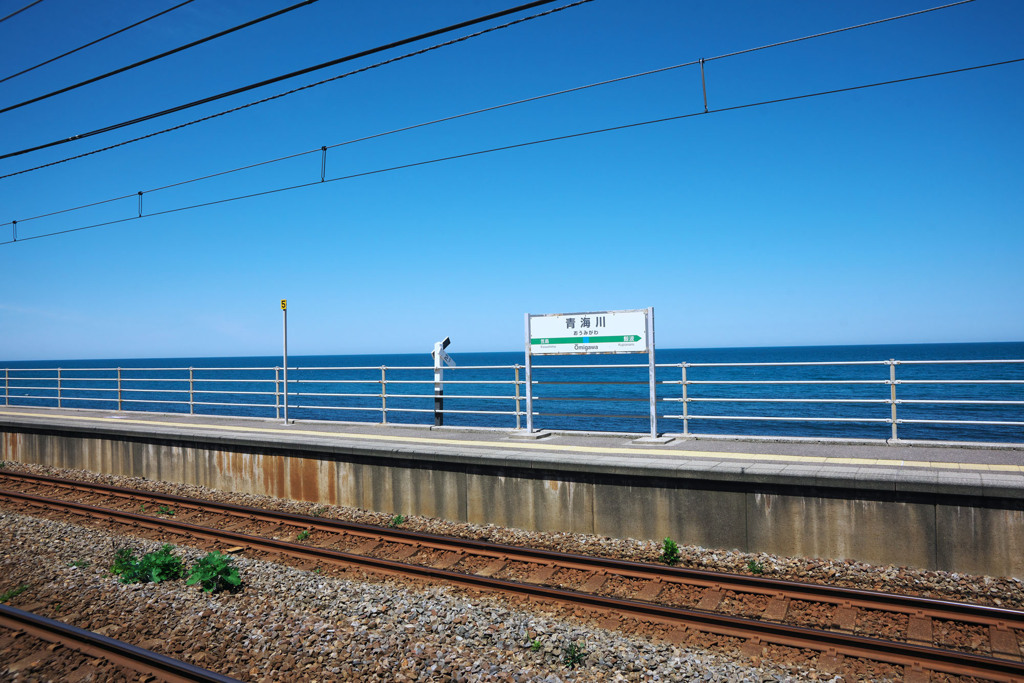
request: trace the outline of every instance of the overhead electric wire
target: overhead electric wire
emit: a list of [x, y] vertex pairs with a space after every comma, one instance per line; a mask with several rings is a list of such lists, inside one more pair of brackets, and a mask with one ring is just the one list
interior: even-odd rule
[[884, 19], [876, 20], [851, 26], [778, 42], [725, 54], [705, 59], [706, 62], [750, 53], [758, 51], [787, 45], [806, 40], [828, 36], [851, 30], [869, 27], [895, 20], [913, 17], [928, 13], [974, 2], [976, 0], [960, 0], [951, 3], [908, 13]]
[[32, 7], [43, 1], [41, 0], [35, 0], [27, 5], [7, 15], [0, 19], [0, 23], [1, 23]]
[[1, 114], [56, 96], [128, 71], [214, 40], [274, 18], [314, 3], [319, 0], [303, 0], [295, 4], [244, 23], [191, 42], [161, 53], [77, 83], [0, 109]]
[[0, 83], [2, 83], [73, 54], [110, 38], [137, 27], [151, 20], [155, 19], [194, 1], [195, 0], [185, 0], [178, 4], [111, 33], [105, 35], [81, 46], [51, 58], [40, 63], [0, 79]]
[[[36, 171], [108, 151], [203, 122], [308, 89], [442, 47], [450, 45], [525, 21], [575, 6], [581, 3], [574, 3], [542, 13], [523, 18], [403, 55], [355, 70], [213, 114], [111, 145], [7, 174], [0, 175], [0, 180]], [[787, 45], [815, 38], [823, 37], [893, 21], [969, 3], [976, 0], [960, 0], [960, 1], [922, 10], [796, 38], [716, 56], [704, 60], [711, 61]], [[650, 75], [699, 63], [699, 59], [688, 62], [660, 68], [609, 80], [525, 99], [398, 129], [369, 137], [378, 137], [527, 102], [638, 77]], [[317, 151], [311, 150], [262, 163], [269, 163]], [[369, 138], [360, 139], [329, 146], [330, 148]], [[244, 170], [252, 166], [247, 166], [236, 170]]]
[[[578, 0], [575, 2], [536, 14], [523, 17], [415, 51], [407, 53], [319, 81], [273, 95], [164, 129], [87, 152], [0, 176], [0, 180], [90, 156], [177, 130], [284, 97], [302, 91], [416, 56], [444, 47], [449, 46], [499, 30], [591, 2], [593, 0]], [[456, 115], [442, 120], [457, 118], [465, 115]]]
[[694, 112], [530, 141], [441, 157], [309, 182], [215, 200], [83, 226], [0, 242], [3, 245], [66, 234], [138, 220], [285, 192], [328, 183], [341, 181], [499, 152], [572, 139], [709, 115], [800, 100], [922, 80], [1024, 62], [1024, 57], [1014, 59], [938, 72], [822, 91]]
[[[446, 33], [535, 7], [555, 2], [557, 0], [535, 0], [522, 5], [483, 16], [365, 50], [319, 64], [291, 72], [163, 110], [77, 135], [28, 148], [0, 155], [0, 160], [48, 148], [137, 124], [255, 89], [293, 78], [336, 65], [414, 42]], [[575, 4], [582, 4], [592, 0], [581, 0]]]

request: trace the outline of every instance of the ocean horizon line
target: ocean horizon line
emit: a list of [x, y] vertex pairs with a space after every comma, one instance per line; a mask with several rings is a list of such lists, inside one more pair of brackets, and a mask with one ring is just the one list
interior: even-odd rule
[[[1024, 345], [1024, 340], [1016, 341], [934, 342], [895, 342], [860, 344], [813, 344], [685, 347], [672, 346], [656, 347], [655, 352], [673, 353], [690, 352], [702, 354], [709, 352], [747, 352], [756, 351], [769, 352], [773, 350], [858, 349], [909, 347], [925, 347], [932, 348], [944, 346], [956, 347], [1001, 346]], [[237, 359], [282, 358], [281, 353], [242, 355], [195, 355], [167, 356], [133, 355], [85, 358], [61, 358], [14, 360], [1, 360], [0, 365], [34, 363], [52, 365], [56, 363], [93, 363], [109, 361], [171, 361], [180, 360], [207, 361], [217, 359]], [[363, 357], [370, 358], [406, 356], [411, 357], [430, 357], [430, 351], [416, 352], [310, 353], [289, 353], [289, 366], [298, 359], [337, 357], [356, 358]], [[449, 353], [454, 356], [469, 355], [525, 355], [524, 349], [493, 351], [465, 351], [455, 350]], [[618, 355], [647, 355], [641, 354], [613, 354]]]

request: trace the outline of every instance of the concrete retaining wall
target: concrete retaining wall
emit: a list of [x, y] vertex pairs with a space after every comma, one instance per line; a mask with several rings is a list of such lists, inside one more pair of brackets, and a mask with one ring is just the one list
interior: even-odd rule
[[1024, 498], [1018, 490], [991, 491], [924, 484], [895, 487], [852, 474], [832, 482], [736, 473], [713, 478], [675, 469], [601, 466], [593, 462], [541, 462], [499, 457], [424, 454], [398, 448], [326, 448], [302, 443], [270, 445], [233, 437], [202, 439], [90, 434], [65, 430], [8, 427], [2, 434], [0, 459], [69, 468], [370, 509], [393, 514], [411, 514], [548, 531], [555, 530], [647, 539], [673, 538], [680, 543], [783, 555], [857, 559], [865, 562], [1024, 578]]

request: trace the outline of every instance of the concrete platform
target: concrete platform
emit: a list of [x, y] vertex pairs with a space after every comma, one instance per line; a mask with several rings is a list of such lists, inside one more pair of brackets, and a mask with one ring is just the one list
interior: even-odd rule
[[84, 469], [365, 508], [395, 514], [414, 514], [524, 528], [655, 539], [671, 537], [682, 543], [757, 552], [836, 558], [1024, 578], [1024, 447], [1001, 445], [972, 446], [911, 443], [673, 439], [665, 443], [637, 443], [635, 435], [551, 434], [525, 439], [515, 432], [343, 423], [283, 424], [279, 421], [139, 413], [0, 407], [0, 459]]

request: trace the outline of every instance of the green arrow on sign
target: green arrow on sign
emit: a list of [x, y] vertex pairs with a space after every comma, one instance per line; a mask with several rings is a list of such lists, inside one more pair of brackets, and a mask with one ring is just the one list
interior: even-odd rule
[[638, 335], [620, 335], [618, 336], [602, 336], [580, 337], [542, 338], [531, 338], [531, 344], [545, 345], [552, 344], [600, 343], [619, 342], [640, 342], [642, 338]]

